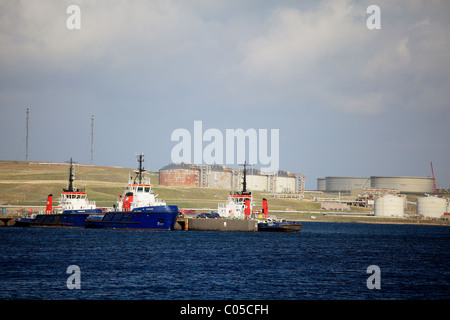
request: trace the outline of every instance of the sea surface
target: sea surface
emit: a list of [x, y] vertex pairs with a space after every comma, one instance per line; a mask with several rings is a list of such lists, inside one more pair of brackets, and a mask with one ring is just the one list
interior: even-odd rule
[[[0, 299], [101, 299], [216, 300], [313, 300], [374, 300], [385, 299], [406, 300], [417, 299], [421, 300], [450, 299], [450, 227], [436, 226], [305, 222], [299, 234], [196, 231], [145, 231], [0, 227]], [[78, 266], [80, 272], [67, 271], [69, 266]], [[368, 283], [379, 283], [379, 288], [368, 289]], [[370, 271], [368, 266], [378, 266], [379, 272]], [[72, 285], [78, 283], [80, 289], [68, 289]]]

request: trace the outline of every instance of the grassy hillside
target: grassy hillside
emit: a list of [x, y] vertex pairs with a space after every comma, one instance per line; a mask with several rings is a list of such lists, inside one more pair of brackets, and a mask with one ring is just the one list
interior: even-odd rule
[[[46, 200], [47, 195], [51, 193], [57, 198], [63, 189], [67, 187], [69, 174], [69, 168], [68, 164], [64, 164], [31, 162], [0, 161], [0, 204], [33, 205], [42, 205]], [[85, 187], [88, 194], [89, 199], [99, 201], [101, 205], [105, 205], [109, 202], [114, 201], [118, 195], [122, 193], [124, 186], [127, 182], [129, 169], [123, 168], [114, 168], [97, 166], [75, 165], [75, 172], [76, 179], [75, 184], [78, 187]]]

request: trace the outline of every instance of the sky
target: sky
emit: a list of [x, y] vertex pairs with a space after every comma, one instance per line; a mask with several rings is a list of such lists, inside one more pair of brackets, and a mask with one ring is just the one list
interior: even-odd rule
[[[194, 137], [194, 121], [201, 121], [203, 130], [218, 129], [225, 136], [226, 129], [279, 129], [279, 168], [296, 173], [306, 173], [306, 189], [316, 189], [316, 178], [328, 176], [431, 176], [430, 162], [432, 162], [438, 184], [450, 189], [450, 2], [445, 0], [296, 1], [292, 0], [171, 0], [163, 1], [133, 0], [64, 1], [58, 0], [29, 1], [1, 0], [0, 5], [0, 160], [26, 160], [26, 108], [29, 108], [29, 161], [65, 162], [71, 157], [76, 161], [89, 164], [91, 156], [91, 115], [95, 116], [93, 164], [136, 168], [136, 153], [145, 153], [144, 167], [154, 171], [173, 161], [170, 154], [178, 142], [170, 139], [176, 129], [186, 129]], [[369, 29], [366, 22], [373, 14], [366, 11], [370, 5], [380, 6], [380, 29]], [[67, 25], [74, 22], [70, 4], [80, 7], [80, 29], [70, 29]], [[204, 149], [210, 142], [203, 142]]]

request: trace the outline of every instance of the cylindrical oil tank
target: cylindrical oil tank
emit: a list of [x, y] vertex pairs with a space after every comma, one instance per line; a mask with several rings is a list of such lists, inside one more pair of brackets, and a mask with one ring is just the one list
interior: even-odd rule
[[294, 173], [288, 172], [283, 170], [279, 170], [278, 173], [276, 180], [276, 190], [274, 190], [278, 193], [295, 193], [295, 191], [296, 177]]
[[325, 181], [326, 191], [350, 191], [354, 189], [358, 189], [370, 186], [370, 178], [366, 177], [325, 177]]
[[374, 205], [374, 210], [375, 216], [392, 217], [404, 217], [404, 210], [405, 198], [391, 195], [386, 195], [381, 197], [376, 198]]
[[434, 188], [433, 179], [429, 177], [410, 177], [398, 176], [400, 177], [392, 176], [373, 176], [370, 178], [371, 182], [370, 184], [372, 188], [381, 188], [394, 189], [399, 191], [403, 193], [429, 193], [434, 192]]
[[209, 187], [214, 188], [219, 188], [232, 189], [232, 169], [228, 167], [221, 165], [220, 165], [215, 164], [210, 166], [211, 170], [210, 169], [209, 182]]
[[422, 197], [417, 199], [417, 214], [424, 216], [424, 217], [439, 218], [442, 216], [447, 209], [447, 201], [445, 198], [441, 198], [433, 196], [428, 197]]
[[182, 163], [175, 164], [173, 163], [165, 166], [159, 170], [159, 181], [160, 185], [167, 186], [180, 186], [199, 187], [199, 183], [200, 171], [198, 166], [190, 164]]
[[268, 191], [268, 180], [266, 175], [262, 175], [260, 170], [256, 168], [247, 168], [246, 178], [247, 180], [247, 187], [249, 190], [264, 191]]
[[320, 191], [325, 191], [326, 189], [326, 182], [325, 178], [317, 178], [317, 190]]

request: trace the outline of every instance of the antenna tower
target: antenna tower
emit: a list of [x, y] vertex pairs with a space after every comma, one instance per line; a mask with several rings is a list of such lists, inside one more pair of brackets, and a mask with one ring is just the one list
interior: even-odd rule
[[94, 130], [93, 132], [94, 124], [94, 115], [92, 115], [91, 120], [91, 154], [90, 165], [93, 165], [93, 138]]
[[28, 161], [28, 144], [29, 128], [28, 124], [29, 122], [29, 108], [27, 108], [26, 111], [26, 150], [25, 161]]

